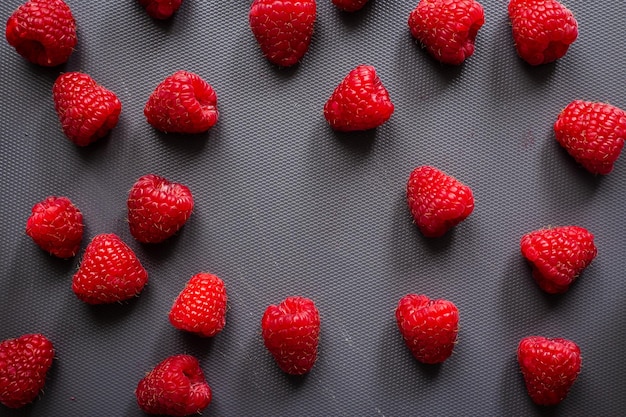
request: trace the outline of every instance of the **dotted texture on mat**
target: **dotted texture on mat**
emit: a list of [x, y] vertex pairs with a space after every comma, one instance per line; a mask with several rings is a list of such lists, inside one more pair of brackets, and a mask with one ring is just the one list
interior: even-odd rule
[[[0, 214], [0, 340], [40, 331], [54, 342], [57, 354], [42, 397], [22, 410], [0, 409], [2, 416], [141, 416], [132, 392], [143, 375], [166, 356], [187, 352], [199, 358], [215, 397], [205, 416], [546, 416], [527, 396], [515, 357], [518, 340], [532, 334], [571, 338], [581, 346], [584, 367], [568, 398], [550, 414], [573, 416], [621, 416], [626, 408], [626, 362], [621, 351], [626, 342], [626, 284], [623, 267], [626, 201], [626, 160], [619, 160], [610, 176], [594, 178], [578, 166], [555, 141], [551, 126], [560, 110], [575, 98], [604, 101], [626, 109], [625, 1], [567, 1], [579, 21], [580, 37], [560, 62], [539, 67], [528, 67], [514, 52], [505, 2], [483, 0], [486, 22], [477, 37], [475, 54], [459, 67], [444, 66], [432, 60], [410, 35], [406, 19], [418, 1], [372, 0], [354, 15], [338, 11], [329, 0], [319, 0], [316, 26], [310, 49], [298, 67], [279, 70], [264, 59], [247, 24], [250, 1], [187, 1], [169, 22], [152, 21], [136, 1], [102, 2], [67, 0], [77, 20], [79, 42], [67, 65], [50, 69], [30, 65], [5, 42], [0, 42]], [[98, 233], [116, 233], [135, 250], [151, 277], [142, 295], [127, 304], [93, 307], [80, 302], [71, 291], [71, 280], [86, 244]], [[547, 225], [583, 225], [595, 234], [599, 255], [568, 293], [557, 297], [540, 292], [518, 250], [521, 235]], [[281, 374], [262, 344], [260, 321], [265, 307], [293, 294], [314, 298], [322, 318], [319, 359], [309, 376], [294, 379]], [[110, 136], [79, 150], [63, 136], [52, 104], [51, 87], [57, 76], [64, 71], [83, 71], [117, 94], [122, 103], [121, 120]], [[215, 87], [221, 119], [209, 133], [188, 137], [157, 132], [144, 121], [143, 105], [160, 80], [180, 69], [196, 72]], [[196, 210], [179, 234], [161, 245], [142, 245], [132, 240], [126, 220], [126, 197], [136, 179], [151, 172], [188, 185], [196, 199]], [[475, 213], [441, 239], [424, 239], [411, 221], [404, 195], [409, 172], [423, 163], [436, 166], [474, 188]], [[451, 358], [440, 366], [420, 366], [411, 356], [396, 327], [393, 309], [406, 293], [422, 293], [456, 302], [461, 314], [459, 341]], [[321, 109], [335, 87], [351, 69], [361, 63], [375, 66], [395, 105], [396, 111], [386, 125], [368, 133], [337, 134], [326, 125]], [[229, 298], [226, 328], [214, 339], [206, 340], [175, 330], [166, 319], [170, 306], [188, 279], [199, 271], [213, 272], [225, 281]], [[32, 205], [49, 195], [67, 195], [84, 212], [85, 236], [80, 254], [73, 260], [56, 260], [39, 249], [23, 231]], [[0, 1], [0, 16], [5, 22], [21, 0]]]

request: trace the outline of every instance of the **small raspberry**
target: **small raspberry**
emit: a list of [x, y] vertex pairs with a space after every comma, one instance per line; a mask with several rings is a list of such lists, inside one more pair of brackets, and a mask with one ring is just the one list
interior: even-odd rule
[[78, 252], [82, 240], [84, 227], [82, 214], [78, 208], [66, 197], [49, 196], [44, 200], [35, 204], [32, 209], [31, 214], [27, 221], [26, 228], [27, 235], [31, 237], [35, 243], [47, 252], [60, 258], [69, 258], [74, 256]]
[[178, 329], [198, 334], [203, 337], [212, 337], [219, 333], [225, 325], [225, 320], [227, 297], [225, 285], [223, 281], [215, 275], [207, 273], [198, 273], [191, 278], [174, 302], [169, 313], [169, 319], [173, 326]]
[[211, 403], [212, 393], [197, 359], [193, 356], [180, 354], [168, 357], [151, 370], [138, 384], [135, 393], [138, 405], [145, 413], [172, 416], [187, 416], [201, 413]]
[[534, 66], [552, 62], [564, 56], [572, 43], [578, 38], [578, 27], [577, 22], [570, 10], [556, 0], [511, 0], [508, 7], [508, 12], [512, 27], [513, 38], [518, 55], [529, 64]]
[[149, 16], [155, 19], [164, 20], [170, 18], [180, 7], [182, 3], [182, 0], [139, 0], [139, 4], [144, 7], [146, 11]]
[[413, 36], [422, 43], [432, 57], [443, 63], [457, 65], [462, 63], [475, 52], [475, 39], [479, 30], [484, 23], [484, 12], [481, 4], [474, 0], [421, 0], [409, 16], [408, 25]]
[[457, 339], [459, 316], [458, 308], [450, 301], [441, 299], [433, 300], [424, 295], [409, 294], [400, 299], [395, 312], [397, 324], [407, 346], [418, 361], [428, 364], [443, 363], [452, 353]]
[[425, 237], [439, 237], [464, 220], [474, 211], [474, 197], [471, 189], [456, 179], [431, 166], [422, 166], [414, 169], [410, 174], [407, 184], [407, 200], [410, 211], [415, 222]]
[[546, 406], [556, 405], [565, 399], [570, 389], [578, 377], [581, 369], [581, 352], [577, 344], [570, 340], [559, 338], [548, 338], [540, 336], [530, 336], [522, 339], [518, 345], [517, 358], [524, 379], [528, 394], [536, 404]]
[[79, 146], [86, 146], [105, 136], [117, 125], [121, 110], [121, 103], [114, 93], [100, 85], [88, 75], [80, 72], [70, 72], [63, 74], [57, 78], [53, 86], [53, 97], [55, 108], [65, 135], [74, 143]]
[[57, 66], [66, 62], [72, 53], [77, 43], [76, 27], [75, 20], [69, 7], [63, 0], [29, 0], [18, 8], [7, 21], [6, 32], [6, 38], [9, 44], [15, 48], [18, 53], [32, 63], [50, 67]]
[[393, 114], [394, 106], [374, 67], [365, 65], [360, 65], [353, 69], [334, 90], [324, 107], [324, 116], [332, 128], [338, 131], [355, 131], [373, 129], [385, 123]]
[[261, 326], [265, 346], [272, 355], [280, 369], [286, 373], [294, 375], [301, 375], [309, 372], [316, 362], [320, 327], [320, 320], [319, 313], [313, 301], [304, 297], [295, 296], [287, 298], [277, 305], [270, 305], [266, 310], [263, 316]]
[[157, 129], [167, 133], [185, 133], [190, 134], [206, 132], [218, 122], [217, 97], [214, 88], [196, 74], [185, 71], [177, 71], [159, 84], [149, 98], [144, 110], [148, 123]]
[[148, 274], [132, 250], [116, 234], [100, 234], [93, 238], [86, 249], [79, 267], [73, 278], [72, 289], [79, 299], [90, 304], [105, 304], [128, 300], [138, 295], [148, 281]]
[[597, 254], [597, 249], [594, 243], [594, 235], [584, 228], [576, 226], [564, 226], [559, 227], [537, 230], [523, 236], [520, 242], [520, 248], [523, 256], [532, 264], [533, 272], [533, 277], [541, 289], [549, 293], [564, 293], [583, 270], [590, 264]]
[[53, 363], [54, 355], [54, 348], [52, 342], [42, 334], [27, 334], [18, 338], [5, 340], [0, 343], [0, 403], [10, 408], [20, 408], [34, 401], [41, 392], [44, 386], [47, 373]]
[[127, 202], [129, 227], [134, 238], [143, 243], [159, 243], [170, 237], [182, 228], [192, 213], [194, 206], [194, 199], [188, 187], [182, 184], [171, 182], [163, 177], [151, 174], [140, 177], [131, 188]]
[[251, 30], [257, 41], [262, 52], [270, 62], [283, 67], [291, 66], [299, 62], [308, 50], [310, 45], [316, 19], [316, 0], [254, 0], [249, 10], [249, 23]]
[[626, 112], [620, 108], [604, 103], [591, 102], [579, 100], [574, 100], [560, 112], [554, 126], [555, 136], [560, 145], [564, 147], [573, 158], [591, 173], [606, 175], [613, 170], [614, 164], [621, 154], [626, 138]]
[[355, 12], [363, 8], [368, 1], [369, 0], [332, 0], [332, 3], [340, 9], [347, 12]]

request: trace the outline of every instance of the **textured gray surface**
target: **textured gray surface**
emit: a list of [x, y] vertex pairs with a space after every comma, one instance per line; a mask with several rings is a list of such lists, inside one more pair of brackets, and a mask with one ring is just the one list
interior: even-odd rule
[[[550, 127], [561, 108], [575, 98], [604, 101], [626, 108], [625, 1], [567, 1], [579, 21], [580, 35], [564, 60], [534, 69], [518, 59], [513, 48], [504, 0], [482, 0], [487, 21], [478, 36], [476, 53], [459, 69], [435, 63], [412, 41], [405, 22], [416, 1], [375, 0], [355, 15], [340, 13], [326, 0], [319, 0], [316, 31], [308, 54], [296, 69], [277, 69], [264, 60], [247, 25], [248, 2], [186, 0], [171, 22], [153, 22], [135, 1], [99, 2], [68, 0], [78, 22], [79, 47], [65, 66], [53, 70], [28, 65], [6, 42], [0, 42], [0, 214], [0, 339], [41, 331], [53, 340], [58, 354], [41, 399], [19, 411], [0, 409], [2, 416], [139, 416], [132, 391], [145, 372], [169, 354], [188, 353], [198, 356], [215, 396], [204, 416], [378, 415], [383, 416], [623, 415], [625, 408], [626, 283], [623, 264], [626, 235], [626, 160], [620, 160], [609, 177], [593, 177], [577, 166], [555, 141]], [[96, 233], [115, 232], [134, 249], [150, 274], [150, 282], [139, 298], [128, 304], [93, 308], [79, 301], [69, 287], [80, 258], [61, 262], [38, 249], [23, 231], [32, 204], [52, 194], [69, 196], [84, 213], [86, 228], [83, 248]], [[595, 233], [599, 256], [567, 294], [557, 297], [544, 295], [534, 283], [517, 247], [520, 235], [545, 225], [580, 224]], [[259, 325], [265, 307], [295, 293], [314, 298], [323, 317], [319, 361], [307, 377], [293, 380], [280, 373], [263, 347]], [[51, 99], [51, 85], [60, 71], [82, 70], [119, 95], [123, 108], [120, 122], [108, 138], [80, 150], [62, 136]], [[216, 88], [221, 120], [208, 134], [191, 137], [159, 134], [146, 123], [141, 111], [150, 92], [164, 77], [180, 69], [197, 72]], [[176, 238], [155, 247], [134, 243], [125, 222], [125, 199], [134, 180], [150, 172], [187, 184], [196, 197], [196, 211]], [[420, 164], [433, 164], [473, 187], [477, 207], [469, 219], [442, 239], [426, 240], [412, 224], [403, 196], [408, 173]], [[556, 408], [540, 409], [529, 401], [514, 355], [519, 339], [532, 333], [574, 339], [583, 351], [583, 370], [568, 399]], [[440, 367], [422, 367], [412, 359], [395, 326], [393, 312], [398, 299], [411, 291], [454, 300], [461, 312], [461, 329], [454, 355]], [[374, 64], [397, 109], [388, 123], [374, 132], [349, 135], [333, 133], [323, 119], [322, 106], [342, 76], [359, 63]], [[211, 341], [176, 332], [167, 321], [168, 309], [185, 282], [200, 270], [214, 272], [225, 280], [230, 300], [225, 330]], [[0, 17], [6, 20], [20, 0], [0, 1]]]

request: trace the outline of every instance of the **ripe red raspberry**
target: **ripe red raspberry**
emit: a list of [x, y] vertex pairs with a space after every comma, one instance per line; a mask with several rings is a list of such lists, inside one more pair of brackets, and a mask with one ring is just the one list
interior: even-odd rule
[[363, 8], [368, 1], [369, 0], [332, 0], [332, 3], [340, 9], [347, 12], [354, 12], [359, 10]]
[[409, 208], [415, 223], [425, 237], [439, 237], [443, 235], [451, 228], [463, 221], [474, 211], [474, 199], [472, 190], [458, 180], [431, 166], [419, 166], [412, 171], [407, 182], [407, 199]]
[[167, 133], [185, 133], [190, 134], [206, 132], [217, 123], [218, 118], [217, 101], [217, 96], [213, 88], [197, 74], [185, 71], [177, 71], [159, 84], [149, 98], [144, 110], [148, 123], [157, 129]]
[[180, 354], [168, 357], [161, 362], [138, 383], [135, 393], [138, 405], [145, 413], [172, 416], [186, 416], [200, 413], [211, 403], [212, 393], [197, 359], [193, 356]]
[[481, 4], [474, 0], [421, 0], [409, 16], [408, 25], [412, 34], [427, 50], [431, 56], [443, 63], [457, 65], [462, 63], [475, 52], [475, 39], [479, 30], [484, 23], [484, 12]]
[[128, 212], [128, 219], [130, 231], [134, 238], [143, 243], [159, 243], [170, 237], [182, 228], [192, 213], [194, 206], [194, 199], [188, 187], [179, 183], [171, 182], [163, 177], [151, 174], [140, 177], [131, 188], [127, 202]]
[[395, 313], [397, 324], [407, 346], [415, 358], [422, 363], [430, 364], [441, 363], [451, 356], [456, 343], [458, 331], [459, 313], [457, 307], [450, 301], [441, 299], [433, 300], [424, 295], [409, 294], [400, 299]]
[[227, 296], [224, 282], [215, 275], [207, 273], [198, 273], [191, 278], [174, 302], [169, 313], [169, 319], [172, 325], [178, 329], [198, 334], [203, 337], [212, 337], [219, 333], [225, 325], [225, 319], [227, 303]]
[[79, 299], [90, 304], [107, 304], [131, 299], [140, 293], [148, 280], [148, 274], [132, 250], [116, 234], [102, 234], [95, 236], [86, 249], [79, 268], [73, 277], [72, 289]]
[[532, 276], [543, 291], [554, 294], [566, 292], [569, 287], [597, 255], [597, 249], [594, 243], [594, 235], [584, 228], [576, 226], [563, 226], [559, 227], [538, 230], [528, 233], [522, 237], [520, 244], [522, 254], [532, 265]]
[[613, 170], [614, 164], [620, 155], [626, 139], [626, 112], [620, 108], [604, 103], [591, 102], [579, 100], [574, 100], [560, 112], [554, 126], [555, 136], [560, 145], [564, 147], [571, 156], [586, 169], [593, 174], [608, 174]]
[[17, 52], [29, 61], [35, 64], [52, 67], [65, 63], [69, 58], [75, 48], [77, 41], [75, 20], [69, 7], [63, 0], [29, 0], [18, 8], [7, 21], [6, 32], [6, 38], [9, 44], [15, 48]]
[[88, 75], [80, 72], [69, 72], [61, 75], [57, 78], [53, 86], [53, 98], [56, 111], [65, 134], [72, 142], [79, 146], [86, 146], [109, 133], [118, 123], [121, 110], [121, 103], [114, 93], [100, 85]]
[[249, 23], [251, 30], [257, 41], [262, 52], [270, 62], [283, 67], [291, 66], [299, 62], [308, 50], [314, 29], [316, 18], [316, 0], [254, 0], [249, 11]]
[[54, 350], [52, 342], [42, 334], [27, 334], [18, 338], [5, 340], [0, 343], [0, 403], [10, 408], [20, 408], [34, 401], [43, 389], [47, 373], [52, 364], [54, 356]]
[[266, 310], [262, 319], [262, 333], [265, 345], [282, 371], [294, 375], [301, 375], [309, 372], [316, 362], [320, 327], [320, 320], [319, 313], [313, 301], [304, 297], [295, 296], [287, 298], [277, 305], [270, 305]]
[[170, 18], [180, 7], [182, 3], [182, 0], [139, 0], [140, 5], [144, 7], [148, 15], [153, 18], [162, 20]]
[[552, 62], [564, 56], [572, 43], [578, 38], [578, 27], [577, 22], [570, 10], [556, 0], [511, 0], [508, 7], [508, 12], [512, 27], [513, 38], [518, 55], [529, 64], [534, 66]]
[[59, 258], [69, 258], [74, 256], [78, 252], [82, 240], [84, 227], [82, 214], [78, 208], [66, 197], [49, 196], [42, 201], [37, 203], [32, 207], [31, 214], [27, 221], [26, 228], [26, 232], [40, 248]]
[[581, 369], [581, 355], [580, 348], [572, 341], [560, 338], [549, 338], [538, 336], [530, 336], [522, 339], [518, 345], [517, 358], [524, 379], [528, 394], [536, 404], [547, 406], [556, 405], [565, 399], [571, 387], [577, 379]]
[[332, 128], [338, 131], [358, 131], [376, 128], [386, 122], [393, 114], [394, 106], [374, 67], [365, 65], [360, 65], [353, 69], [341, 82], [336, 88], [324, 106], [324, 116]]

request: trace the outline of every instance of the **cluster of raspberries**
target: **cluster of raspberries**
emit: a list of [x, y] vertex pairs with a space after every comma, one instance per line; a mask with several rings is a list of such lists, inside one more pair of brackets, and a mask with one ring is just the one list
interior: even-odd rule
[[[561, 111], [554, 124], [555, 138], [580, 165], [593, 174], [609, 175], [621, 152], [626, 134], [626, 112], [606, 103], [574, 100]], [[71, 287], [78, 299], [91, 304], [116, 303], [138, 296], [148, 281], [148, 274], [132, 249], [113, 233], [96, 235], [86, 247]], [[457, 66], [475, 53], [475, 39], [485, 20], [482, 6], [476, 0], [421, 0], [408, 17], [409, 30], [435, 60]], [[34, 64], [55, 67], [67, 61], [77, 44], [76, 23], [69, 6], [62, 0], [28, 0], [7, 21], [6, 38], [19, 54]], [[564, 293], [597, 255], [593, 234], [583, 227], [572, 225], [533, 230], [520, 238], [520, 251], [532, 268], [532, 276], [541, 289], [549, 293]], [[86, 146], [107, 135], [118, 123], [122, 106], [116, 94], [99, 84], [86, 73], [68, 72], [57, 77], [52, 90], [53, 103], [65, 136], [78, 146]], [[295, 295], [267, 308], [260, 322], [264, 343], [282, 371], [296, 376], [310, 372], [317, 358], [321, 318], [313, 300]], [[299, 63], [309, 48], [316, 18], [316, 0], [253, 0], [248, 16], [250, 27], [263, 55], [273, 64], [284, 67]], [[196, 74], [180, 70], [163, 80], [148, 98], [144, 111], [147, 122], [162, 132], [193, 134], [206, 132], [218, 122], [217, 95], [212, 86]], [[180, 231], [192, 214], [195, 202], [189, 187], [150, 173], [136, 180], [126, 200], [130, 235], [143, 244], [161, 243]], [[514, 43], [520, 57], [533, 66], [561, 59], [578, 36], [578, 25], [571, 12], [556, 0], [510, 0], [508, 10]], [[467, 218], [475, 210], [472, 188], [433, 166], [419, 166], [410, 173], [406, 187], [408, 209], [421, 233], [428, 238], [440, 237]], [[181, 354], [164, 359], [139, 382], [135, 392], [139, 407], [147, 413], [181, 416], [202, 412], [211, 402], [212, 393], [196, 357]], [[400, 299], [395, 310], [397, 326], [410, 351], [418, 361], [429, 364], [444, 362], [452, 353], [457, 340], [459, 311], [453, 302], [410, 293]], [[581, 370], [580, 348], [568, 339], [530, 336], [520, 340], [517, 356], [529, 395], [536, 404], [551, 405], [562, 402]], [[382, 126], [393, 114], [394, 106], [374, 67], [360, 64], [341, 80], [324, 106], [323, 113], [331, 128], [338, 131], [362, 131]], [[33, 401], [41, 392], [54, 357], [53, 343], [42, 334], [29, 334], [0, 342], [0, 402], [8, 407], [19, 408]], [[204, 271], [193, 276], [173, 302], [168, 318], [174, 327], [206, 338], [219, 334], [226, 324], [227, 296], [224, 280]], [[57, 258], [72, 258], [79, 252], [83, 237], [83, 215], [67, 197], [51, 196], [34, 205], [25, 230], [37, 245]], [[153, 19], [169, 19], [181, 6], [182, 0], [138, 0]], [[364, 7], [368, 0], [331, 0], [339, 9], [352, 13]]]

